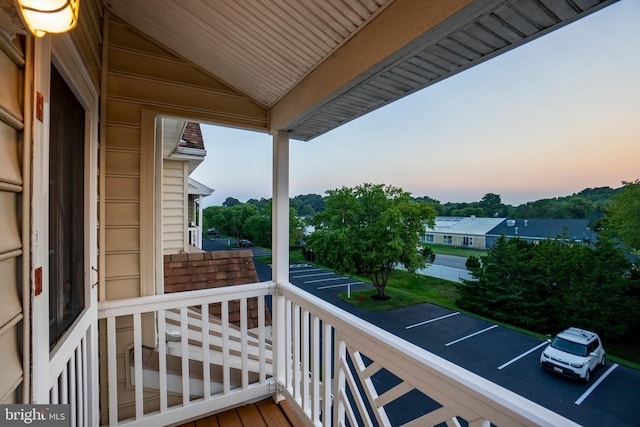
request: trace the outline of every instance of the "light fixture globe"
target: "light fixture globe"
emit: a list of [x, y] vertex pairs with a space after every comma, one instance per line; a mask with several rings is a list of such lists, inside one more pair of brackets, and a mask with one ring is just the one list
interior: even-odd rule
[[78, 20], [79, 0], [17, 0], [17, 4], [26, 27], [35, 37], [41, 37], [48, 33], [62, 33], [73, 29], [76, 25]]

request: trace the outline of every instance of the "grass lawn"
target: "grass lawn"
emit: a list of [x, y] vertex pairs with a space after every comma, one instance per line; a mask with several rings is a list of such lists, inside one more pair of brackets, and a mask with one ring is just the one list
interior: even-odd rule
[[[405, 271], [393, 270], [384, 293], [392, 298], [386, 301], [373, 300], [370, 296], [377, 295], [376, 289], [352, 292], [349, 300], [346, 292], [338, 295], [338, 297], [361, 308], [372, 311], [384, 311], [421, 303], [430, 302], [452, 309], [457, 309], [452, 303], [457, 297], [457, 289], [452, 282], [437, 278], [409, 273]], [[358, 280], [370, 283], [367, 279], [358, 276]]]
[[438, 254], [459, 256], [466, 257], [473, 255], [478, 257], [482, 257], [486, 256], [487, 252], [482, 250], [461, 248], [452, 246], [444, 245], [427, 244], [423, 243], [422, 246], [428, 247], [432, 249], [434, 253]]

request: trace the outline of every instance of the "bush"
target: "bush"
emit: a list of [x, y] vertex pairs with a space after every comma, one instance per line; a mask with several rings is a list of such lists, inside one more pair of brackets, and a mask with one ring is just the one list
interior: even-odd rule
[[472, 255], [467, 258], [465, 265], [467, 269], [467, 270], [472, 271], [481, 267], [481, 262], [479, 257]]

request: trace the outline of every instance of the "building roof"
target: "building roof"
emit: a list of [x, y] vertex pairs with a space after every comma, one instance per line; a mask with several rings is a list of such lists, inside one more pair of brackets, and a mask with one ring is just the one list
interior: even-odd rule
[[521, 219], [517, 219], [508, 219], [489, 231], [486, 235], [497, 237], [504, 235], [507, 237], [520, 237], [526, 239], [554, 239], [559, 237], [573, 240], [588, 241], [595, 241], [598, 235], [589, 228], [589, 219]]
[[470, 216], [472, 217], [450, 217], [442, 216], [435, 219], [435, 225], [433, 229], [427, 227], [427, 232], [430, 231], [441, 233], [460, 235], [484, 235], [492, 229], [496, 227], [506, 219], [504, 218], [487, 218]]
[[196, 195], [207, 196], [213, 194], [214, 190], [201, 183], [190, 177], [188, 179], [188, 195]]

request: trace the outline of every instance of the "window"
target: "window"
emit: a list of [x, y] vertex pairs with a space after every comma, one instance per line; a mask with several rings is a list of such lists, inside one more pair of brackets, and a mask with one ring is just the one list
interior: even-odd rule
[[465, 246], [473, 246], [473, 239], [472, 237], [464, 236], [463, 239], [462, 245]]
[[446, 244], [452, 244], [452, 236], [450, 235], [444, 235], [443, 238], [443, 243]]
[[432, 234], [426, 234], [425, 236], [425, 240], [423, 241], [428, 242], [434, 242], [434, 235]]
[[50, 347], [53, 347], [85, 307], [84, 274], [84, 110], [56, 69], [52, 66], [51, 75], [50, 112], [51, 116], [49, 158], [49, 313]]

